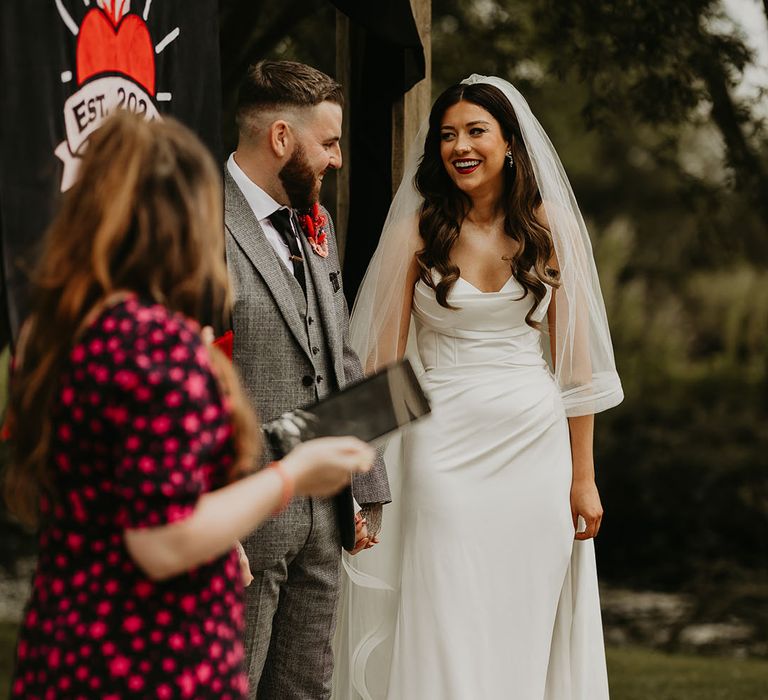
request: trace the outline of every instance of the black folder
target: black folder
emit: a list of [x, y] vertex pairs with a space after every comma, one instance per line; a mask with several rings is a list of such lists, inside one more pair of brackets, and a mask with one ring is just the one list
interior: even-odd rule
[[264, 425], [265, 432], [274, 450], [280, 455], [284, 455], [300, 442], [319, 437], [352, 435], [366, 442], [375, 442], [390, 435], [430, 413], [430, 405], [409, 361], [404, 359], [309, 406], [291, 411]]

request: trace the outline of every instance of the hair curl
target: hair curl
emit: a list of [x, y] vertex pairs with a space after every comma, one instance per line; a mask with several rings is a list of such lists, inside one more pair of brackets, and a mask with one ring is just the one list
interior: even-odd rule
[[[431, 110], [423, 157], [417, 170], [414, 184], [425, 200], [420, 211], [419, 230], [425, 246], [417, 255], [421, 280], [435, 291], [437, 301], [446, 308], [453, 308], [447, 300], [448, 294], [460, 276], [460, 268], [450, 260], [450, 253], [459, 236], [461, 226], [471, 207], [471, 199], [454, 184], [446, 170], [440, 154], [442, 120], [447, 109], [463, 100], [483, 108], [497, 120], [512, 152], [515, 167], [504, 169], [502, 201], [504, 212], [504, 233], [519, 244], [514, 256], [509, 260], [512, 274], [523, 287], [526, 295], [531, 292], [536, 302], [526, 317], [526, 322], [534, 328], [539, 326], [530, 319], [533, 312], [546, 293], [546, 285], [559, 286], [558, 273], [547, 265], [555, 253], [551, 233], [536, 216], [536, 210], [542, 203], [531, 162], [524, 144], [518, 120], [513, 108], [501, 91], [489, 84], [477, 83], [472, 85], [458, 84], [449, 88], [438, 97]], [[436, 284], [431, 272], [433, 268], [442, 276]]]

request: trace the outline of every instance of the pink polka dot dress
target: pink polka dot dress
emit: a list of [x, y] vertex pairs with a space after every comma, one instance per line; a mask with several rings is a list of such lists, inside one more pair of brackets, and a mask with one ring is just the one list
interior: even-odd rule
[[12, 685], [12, 698], [104, 698], [209, 698], [242, 700], [247, 690], [241, 641], [243, 606], [237, 554], [234, 550], [204, 565], [164, 581], [154, 582], [141, 572], [124, 547], [123, 530], [160, 526], [189, 517], [201, 495], [224, 484], [234, 456], [230, 414], [214, 377], [195, 323], [158, 305], [131, 298], [104, 310], [76, 343], [63, 370], [54, 405], [51, 452], [57, 501], [43, 501], [38, 567], [33, 580], [33, 592], [18, 640], [16, 669]]

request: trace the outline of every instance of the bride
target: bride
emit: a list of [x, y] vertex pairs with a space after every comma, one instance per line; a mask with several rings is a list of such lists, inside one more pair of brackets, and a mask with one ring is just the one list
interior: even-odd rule
[[418, 153], [397, 194], [353, 311], [351, 342], [370, 371], [407, 354], [420, 363], [433, 406], [432, 416], [386, 452], [388, 468], [397, 488], [381, 543], [357, 562], [345, 557], [346, 578], [337, 631], [334, 697], [399, 700], [604, 700], [608, 693], [593, 543], [603, 512], [595, 481], [592, 449], [593, 415], [621, 402], [623, 395], [615, 367], [603, 301], [586, 228], [558, 155], [519, 91], [503, 79], [475, 75], [445, 91], [436, 101], [418, 141]]

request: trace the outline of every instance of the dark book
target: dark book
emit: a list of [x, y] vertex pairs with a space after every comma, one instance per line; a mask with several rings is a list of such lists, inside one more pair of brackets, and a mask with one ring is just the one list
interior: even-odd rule
[[361, 381], [350, 386], [310, 406], [288, 412], [263, 426], [271, 444], [278, 455], [284, 455], [300, 442], [319, 437], [352, 435], [366, 442], [373, 442], [390, 435], [430, 413], [430, 406], [409, 361], [404, 359]]

